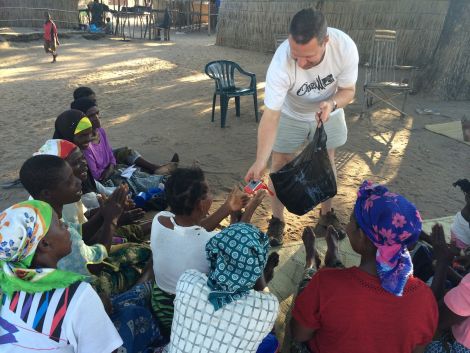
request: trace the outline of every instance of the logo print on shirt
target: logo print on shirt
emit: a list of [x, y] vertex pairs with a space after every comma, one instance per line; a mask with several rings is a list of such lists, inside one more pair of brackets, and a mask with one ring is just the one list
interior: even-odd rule
[[335, 81], [335, 80], [332, 74], [330, 74], [324, 78], [320, 78], [320, 76], [317, 77], [316, 80], [310, 83], [306, 82], [299, 88], [297, 92], [297, 96], [302, 96], [314, 90], [320, 91], [324, 90]]

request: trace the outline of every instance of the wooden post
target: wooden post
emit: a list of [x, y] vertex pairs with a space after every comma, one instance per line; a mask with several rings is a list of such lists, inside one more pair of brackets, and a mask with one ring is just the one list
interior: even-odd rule
[[191, 18], [190, 20], [191, 12], [191, 1], [193, 0], [186, 0], [188, 5], [187, 14], [187, 21], [186, 25], [189, 27], [192, 23]]
[[211, 0], [209, 0], [208, 9], [208, 35], [211, 35]]
[[120, 20], [120, 10], [121, 12], [120, 0], [118, 0], [118, 10], [116, 18], [116, 25], [115, 30], [115, 34], [116, 36], [119, 30]]

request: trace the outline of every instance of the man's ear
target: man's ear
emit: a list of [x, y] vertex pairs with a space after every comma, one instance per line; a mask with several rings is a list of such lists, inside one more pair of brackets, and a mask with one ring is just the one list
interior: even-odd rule
[[327, 34], [323, 40], [323, 43], [321, 44], [326, 45], [329, 41], [329, 35]]

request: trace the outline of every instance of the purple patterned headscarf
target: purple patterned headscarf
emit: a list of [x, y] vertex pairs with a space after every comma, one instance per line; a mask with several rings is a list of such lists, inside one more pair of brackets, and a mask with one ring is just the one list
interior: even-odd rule
[[354, 215], [359, 226], [377, 248], [376, 261], [378, 274], [383, 288], [387, 291], [397, 296], [402, 296], [408, 278], [413, 272], [412, 260], [406, 246], [416, 242], [421, 231], [422, 221], [419, 212], [414, 205], [402, 196], [388, 191], [385, 187], [365, 180], [358, 191], [358, 197], [354, 209]]

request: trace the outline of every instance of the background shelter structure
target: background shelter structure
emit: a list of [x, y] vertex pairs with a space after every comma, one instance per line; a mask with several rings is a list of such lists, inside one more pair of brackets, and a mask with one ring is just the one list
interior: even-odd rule
[[[470, 1], [464, 0], [301, 0], [222, 0], [219, 13], [216, 44], [230, 47], [264, 51], [274, 51], [275, 34], [287, 34], [290, 21], [294, 14], [304, 8], [312, 7], [323, 11], [330, 26], [338, 28], [349, 34], [358, 45], [361, 63], [368, 61], [374, 30], [379, 29], [388, 29], [397, 31], [397, 52], [398, 64], [414, 65], [422, 68], [427, 67], [436, 54], [441, 55], [437, 64], [441, 67], [438, 72], [426, 71], [438, 75], [443, 72], [452, 72], [453, 77], [465, 78], [460, 80], [454, 79], [448, 85], [454, 85], [453, 89], [460, 93], [451, 95], [459, 99], [470, 99], [468, 73], [470, 69], [470, 60], [468, 60], [470, 50], [469, 37], [470, 20], [468, 14]], [[435, 91], [443, 99], [450, 87]], [[451, 38], [455, 38], [450, 46], [443, 48]], [[436, 77], [432, 82], [442, 82], [442, 77]], [[443, 50], [436, 51], [438, 43]], [[444, 33], [448, 38], [441, 38]]]
[[329, 26], [341, 29], [350, 35], [357, 44], [362, 62], [368, 60], [370, 47], [375, 29], [389, 29], [397, 31], [398, 39], [398, 50], [397, 57], [408, 63], [419, 66], [423, 59], [429, 57], [433, 51], [441, 33], [450, 0], [348, 0], [275, 0], [271, 1], [259, 0], [234, 0], [226, 1], [222, 0], [219, 12], [219, 24], [217, 36], [217, 44], [232, 47], [268, 51], [274, 51], [274, 35], [281, 33], [288, 33], [288, 26], [294, 14], [304, 8], [312, 7], [321, 10], [326, 16]]
[[215, 1], [199, 0], [153, 0], [153, 9], [159, 13], [159, 19], [163, 17], [164, 10], [168, 8], [171, 14], [172, 20], [172, 26], [179, 30], [185, 29], [183, 30], [190, 31], [199, 30], [203, 27], [208, 25], [210, 14], [210, 5]]
[[51, 15], [53, 20], [59, 28], [77, 28], [79, 24], [78, 11], [78, 0], [0, 0], [0, 27], [41, 27], [45, 23], [44, 12], [48, 11]]

